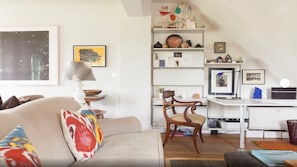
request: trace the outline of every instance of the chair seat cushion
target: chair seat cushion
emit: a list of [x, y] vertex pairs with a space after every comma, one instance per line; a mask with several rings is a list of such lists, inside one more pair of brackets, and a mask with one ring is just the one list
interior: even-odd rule
[[[198, 123], [202, 125], [205, 122], [206, 118], [204, 116], [195, 114], [188, 114], [189, 119], [194, 123]], [[186, 122], [186, 121], [182, 113], [177, 113], [179, 114], [176, 114], [170, 117], [172, 120], [182, 122]]]

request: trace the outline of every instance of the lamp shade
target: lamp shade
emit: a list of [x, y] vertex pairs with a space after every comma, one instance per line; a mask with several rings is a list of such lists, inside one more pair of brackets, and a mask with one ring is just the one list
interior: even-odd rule
[[81, 81], [90, 80], [95, 80], [95, 78], [93, 74], [92, 69], [86, 63], [82, 62], [78, 62], [70, 61], [66, 66], [65, 71], [65, 75], [66, 79], [73, 80]]

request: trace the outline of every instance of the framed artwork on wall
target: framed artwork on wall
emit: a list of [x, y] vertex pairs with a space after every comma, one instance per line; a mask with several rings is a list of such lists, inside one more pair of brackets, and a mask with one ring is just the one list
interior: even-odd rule
[[79, 62], [86, 62], [90, 63], [92, 67], [106, 67], [106, 45], [74, 45], [73, 48], [74, 61]]
[[209, 68], [209, 76], [208, 83], [209, 81], [208, 90], [208, 94], [213, 95], [232, 95], [234, 94], [235, 70], [234, 68]]
[[10, 27], [0, 28], [0, 48], [1, 52], [0, 57], [0, 85], [5, 85], [13, 84], [20, 85], [58, 85], [58, 26], [48, 26], [46, 27]]
[[261, 85], [265, 84], [265, 70], [263, 69], [243, 69], [242, 72], [242, 84], [245, 85]]
[[226, 42], [215, 42], [214, 45], [214, 53], [226, 53]]

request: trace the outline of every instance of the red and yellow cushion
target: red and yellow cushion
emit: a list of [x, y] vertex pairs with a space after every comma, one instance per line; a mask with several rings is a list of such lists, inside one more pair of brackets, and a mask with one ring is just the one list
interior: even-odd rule
[[64, 137], [70, 149], [77, 161], [83, 161], [89, 159], [94, 156], [94, 155], [98, 148], [98, 146], [96, 138], [92, 124], [86, 117], [85, 115], [75, 112], [65, 110], [61, 110], [61, 122], [64, 135]]
[[87, 106], [83, 107], [77, 111], [78, 113], [82, 114], [91, 122], [96, 139], [96, 140], [98, 144], [98, 149], [102, 146], [103, 142], [103, 140], [104, 136], [101, 127], [100, 129], [100, 125], [97, 119], [96, 115], [92, 110], [92, 109]]
[[22, 126], [17, 126], [16, 128], [12, 130], [9, 134], [0, 141], [0, 166], [7, 166], [26, 167], [38, 167], [42, 166], [36, 150], [30, 142], [23, 129]]

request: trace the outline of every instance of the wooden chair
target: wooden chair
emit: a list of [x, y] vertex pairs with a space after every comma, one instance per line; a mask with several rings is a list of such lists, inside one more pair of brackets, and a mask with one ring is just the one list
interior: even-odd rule
[[[180, 101], [175, 98], [175, 91], [165, 90], [163, 91], [162, 104], [162, 108], [163, 112], [166, 122], [166, 133], [165, 138], [163, 142], [163, 147], [164, 147], [169, 138], [170, 130], [171, 125], [174, 125], [174, 130], [171, 136], [170, 141], [174, 136], [178, 126], [185, 126], [192, 127], [194, 128], [193, 135], [193, 143], [195, 147], [196, 152], [199, 153], [197, 146], [196, 137], [199, 131], [199, 135], [202, 143], [203, 142], [204, 142], [201, 131], [201, 129], [206, 119], [204, 116], [195, 113], [196, 107], [196, 106], [203, 105], [201, 101]], [[178, 107], [183, 109], [183, 113], [179, 113], [175, 111]]]

